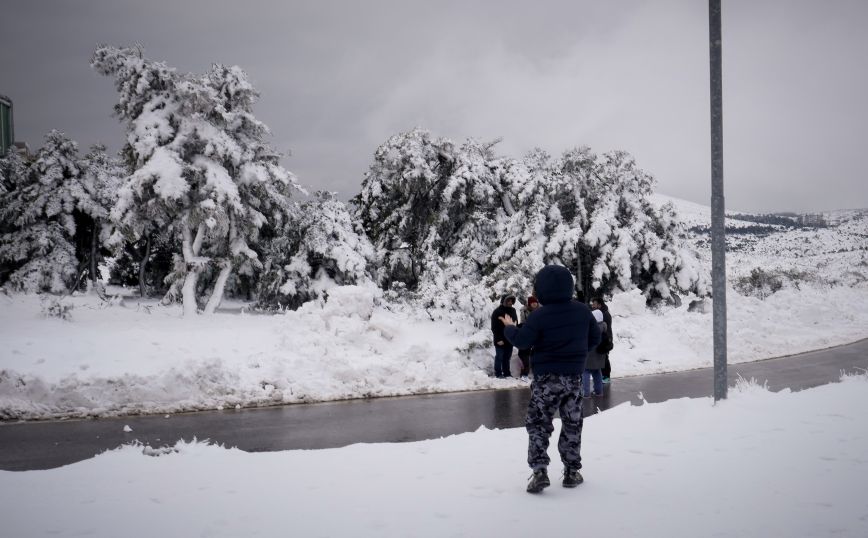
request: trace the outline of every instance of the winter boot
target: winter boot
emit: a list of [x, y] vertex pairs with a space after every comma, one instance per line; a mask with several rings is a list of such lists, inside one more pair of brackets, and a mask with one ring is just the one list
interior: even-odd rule
[[538, 493], [551, 484], [545, 468], [534, 471], [530, 478], [527, 488], [527, 493]]
[[564, 474], [562, 484], [563, 487], [568, 488], [574, 488], [583, 482], [583, 478], [578, 469], [569, 467], [564, 467]]

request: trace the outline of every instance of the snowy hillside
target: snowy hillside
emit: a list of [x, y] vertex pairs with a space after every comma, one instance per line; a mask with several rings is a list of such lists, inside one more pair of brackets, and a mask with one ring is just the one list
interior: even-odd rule
[[[141, 413], [167, 413], [188, 410], [517, 386], [523, 381], [492, 379], [490, 372], [493, 354], [487, 329], [476, 329], [466, 317], [436, 310], [411, 309], [388, 302], [375, 287], [349, 286], [331, 290], [328, 302], [312, 301], [298, 310], [275, 315], [252, 314], [242, 305], [221, 309], [213, 316], [182, 319], [181, 307], [159, 307], [155, 300], [141, 301], [132, 296], [105, 302], [92, 295], [76, 295], [63, 301], [71, 307], [67, 321], [44, 315], [53, 306], [34, 295], [0, 295], [0, 419], [20, 419]], [[728, 259], [729, 361], [736, 363], [848, 343], [868, 336], [868, 216], [852, 212], [837, 225], [817, 229], [783, 228], [761, 234], [732, 234]], [[690, 296], [679, 305], [648, 310], [640, 292], [618, 293], [610, 302], [614, 329], [613, 378], [710, 366], [712, 357], [710, 304], [706, 302], [689, 311]], [[708, 225], [708, 207], [658, 196], [657, 202], [673, 201], [690, 228]], [[689, 237], [705, 267], [709, 267], [708, 236], [694, 231]]]
[[[730, 282], [750, 275], [751, 271], [758, 268], [768, 271], [789, 272], [793, 282], [808, 282], [823, 286], [837, 284], [849, 286], [860, 284], [868, 278], [868, 210], [841, 210], [823, 214], [830, 224], [826, 227], [789, 227], [727, 218], [727, 265]], [[686, 226], [691, 229], [690, 240], [706, 263], [710, 264], [710, 236], [705, 231], [710, 228], [710, 207], [658, 194], [654, 198], [655, 204], [673, 203]], [[750, 216], [744, 213], [727, 211], [727, 215], [738, 213], [744, 216]], [[756, 228], [752, 232], [744, 233], [745, 228]]]

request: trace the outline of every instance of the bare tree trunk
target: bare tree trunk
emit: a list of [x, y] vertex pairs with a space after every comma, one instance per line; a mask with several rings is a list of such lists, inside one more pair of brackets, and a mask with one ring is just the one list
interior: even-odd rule
[[508, 193], [504, 192], [502, 196], [502, 205], [508, 216], [512, 216], [515, 212], [514, 207], [509, 197]]
[[99, 220], [94, 218], [91, 240], [90, 267], [89, 271], [93, 285], [95, 286], [97, 282], [97, 272], [98, 236]]
[[580, 240], [577, 245], [576, 252], [577, 256], [576, 265], [577, 265], [576, 272], [576, 290], [581, 291], [581, 294], [585, 302], [587, 302], [589, 298], [585, 297], [584, 282], [583, 267], [582, 244]]
[[223, 298], [225, 286], [233, 268], [233, 261], [231, 256], [232, 246], [236, 239], [237, 235], [234, 216], [230, 213], [229, 218], [229, 230], [228, 239], [230, 254], [225, 258], [220, 261], [220, 270], [211, 295], [206, 305], [204, 312], [206, 314], [213, 314], [219, 306]]
[[182, 300], [184, 316], [188, 317], [196, 315], [198, 312], [198, 306], [196, 298], [196, 289], [200, 272], [199, 267], [189, 269], [184, 281], [182, 289]]
[[226, 282], [232, 270], [232, 265], [231, 260], [224, 260], [221, 264], [221, 269], [215, 284], [212, 294], [208, 301], [204, 311], [205, 314], [213, 314], [219, 306], [222, 300]]
[[139, 275], [139, 279], [140, 297], [145, 299], [145, 277], [147, 264], [150, 256], [152, 236], [148, 233], [146, 241], [145, 251], [140, 260]]
[[198, 313], [198, 308], [196, 292], [198, 281], [202, 268], [202, 264], [207, 261], [198, 257], [204, 237], [205, 231], [205, 224], [200, 224], [197, 229], [196, 237], [194, 239], [186, 219], [182, 226], [182, 250], [187, 270], [182, 290], [182, 296], [184, 316], [192, 316]]

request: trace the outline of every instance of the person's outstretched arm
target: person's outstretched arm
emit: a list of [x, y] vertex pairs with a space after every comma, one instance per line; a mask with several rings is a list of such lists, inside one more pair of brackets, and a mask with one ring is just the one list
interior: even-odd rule
[[518, 349], [527, 349], [532, 347], [537, 338], [537, 330], [533, 322], [529, 319], [525, 321], [521, 328], [518, 328], [510, 316], [505, 315], [500, 318], [504, 325], [504, 335], [509, 342]]

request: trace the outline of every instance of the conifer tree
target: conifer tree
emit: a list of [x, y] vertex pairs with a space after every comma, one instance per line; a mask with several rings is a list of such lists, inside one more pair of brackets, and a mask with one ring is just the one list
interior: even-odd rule
[[356, 217], [360, 220], [378, 255], [379, 283], [387, 288], [396, 282], [415, 290], [430, 253], [425, 251], [425, 241], [430, 238], [429, 230], [435, 219], [446, 177], [450, 175], [454, 162], [453, 147], [450, 141], [433, 138], [427, 131], [417, 129], [392, 137], [375, 151], [374, 161], [363, 180], [360, 194], [353, 200], [356, 207]]
[[540, 148], [528, 153], [521, 161], [511, 160], [504, 168], [503, 185], [514, 209], [513, 213], [499, 222], [497, 242], [490, 259], [490, 268], [486, 281], [496, 295], [532, 293], [533, 288], [533, 276], [546, 264], [558, 262], [557, 257], [546, 249], [552, 231], [560, 219], [557, 207], [553, 202], [553, 186], [550, 156]]
[[[222, 299], [226, 283], [232, 271], [246, 264], [258, 267], [262, 263], [253, 247], [259, 239], [259, 231], [268, 220], [284, 221], [292, 209], [289, 193], [298, 186], [293, 175], [279, 165], [279, 155], [263, 140], [269, 131], [251, 112], [258, 95], [241, 68], [216, 65], [205, 75], [181, 74], [162, 63], [145, 59], [141, 49], [99, 46], [94, 53], [92, 64], [99, 73], [113, 77], [120, 97], [114, 111], [127, 126], [128, 140], [124, 152], [132, 171], [120, 191], [120, 198], [112, 217], [135, 236], [150, 230], [168, 230], [179, 238], [181, 249], [175, 271], [169, 277], [171, 286], [168, 298], [181, 294], [185, 315], [196, 314], [201, 298], [205, 314], [214, 312]], [[202, 275], [213, 277], [206, 283], [199, 283]]]
[[48, 133], [32, 164], [25, 168], [14, 164], [17, 171], [7, 179], [12, 181], [10, 188], [0, 199], [0, 218], [3, 222], [4, 233], [0, 239], [0, 261], [13, 269], [8, 278], [13, 288], [27, 292], [47, 291], [57, 293], [69, 292], [76, 283], [79, 263], [75, 255], [76, 208], [89, 203], [80, 182], [81, 172], [77, 144], [56, 130]]
[[371, 281], [369, 269], [374, 263], [374, 249], [358, 223], [354, 222], [345, 205], [334, 197], [331, 193], [320, 191], [310, 200], [302, 204], [296, 218], [298, 222], [289, 222], [283, 232], [276, 235], [269, 244], [263, 257], [265, 264], [263, 274], [260, 278], [259, 297], [260, 306], [271, 308], [278, 306], [294, 308], [305, 302], [319, 298], [331, 287], [339, 285], [353, 285]]
[[87, 240], [88, 256], [88, 274], [94, 284], [98, 278], [98, 264], [103, 254], [102, 244], [109, 238], [112, 228], [108, 218], [114, 204], [116, 203], [121, 182], [127, 174], [120, 161], [107, 155], [105, 145], [98, 144], [91, 147], [90, 151], [82, 160], [82, 175], [80, 179], [84, 195], [79, 204], [80, 210], [89, 217], [80, 231], [83, 238]]
[[[495, 239], [495, 223], [503, 212], [498, 185], [499, 160], [493, 156], [492, 147], [496, 142], [483, 144], [471, 139], [458, 148], [451, 140], [432, 137], [428, 131], [416, 129], [391, 138], [377, 150], [374, 161], [364, 179], [361, 193], [354, 199], [356, 214], [374, 245], [378, 258], [380, 284], [387, 288], [395, 283], [415, 292], [421, 284], [444, 283], [465, 276], [479, 275], [488, 262], [488, 255]], [[426, 271], [436, 271], [438, 276], [431, 275], [426, 282]]]

